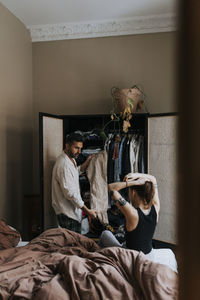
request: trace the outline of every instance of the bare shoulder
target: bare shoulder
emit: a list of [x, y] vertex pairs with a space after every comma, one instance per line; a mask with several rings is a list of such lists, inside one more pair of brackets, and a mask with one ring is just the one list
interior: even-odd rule
[[138, 223], [139, 219], [138, 213], [137, 209], [136, 209], [132, 206], [131, 205], [131, 209], [130, 209], [128, 214], [126, 216], [125, 214], [126, 220], [126, 227], [127, 231], [131, 231], [135, 229]]

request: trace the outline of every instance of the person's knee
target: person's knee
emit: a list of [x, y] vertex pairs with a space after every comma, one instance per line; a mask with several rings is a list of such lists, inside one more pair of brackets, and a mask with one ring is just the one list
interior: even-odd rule
[[105, 238], [105, 237], [110, 235], [111, 232], [108, 230], [104, 230], [101, 234], [101, 238]]

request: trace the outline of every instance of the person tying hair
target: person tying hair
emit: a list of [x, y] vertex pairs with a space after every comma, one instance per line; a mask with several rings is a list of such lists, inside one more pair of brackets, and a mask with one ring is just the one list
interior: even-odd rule
[[[177, 272], [177, 265], [175, 256], [171, 249], [153, 249], [152, 242], [153, 237], [159, 217], [160, 205], [158, 192], [157, 181], [155, 177], [149, 174], [137, 173], [128, 173], [122, 182], [115, 182], [108, 185], [108, 189], [115, 204], [124, 215], [126, 220], [126, 248], [143, 252], [146, 256], [150, 260], [168, 265], [175, 271]], [[123, 247], [110, 231], [107, 230], [102, 232], [100, 239], [100, 246], [105, 247], [110, 247], [114, 246]], [[129, 197], [130, 203], [123, 198], [119, 192], [119, 191], [125, 188], [129, 188]]]

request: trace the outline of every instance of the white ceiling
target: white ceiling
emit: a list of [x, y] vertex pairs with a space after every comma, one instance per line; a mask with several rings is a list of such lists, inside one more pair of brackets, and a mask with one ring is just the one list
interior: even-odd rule
[[[74, 28], [75, 24], [90, 24], [90, 31], [93, 31], [94, 23], [103, 26], [110, 24], [121, 28], [123, 27], [124, 33], [130, 34], [127, 29], [130, 31], [130, 26], [136, 26], [135, 20], [137, 20], [137, 26], [138, 24], [138, 19], [141, 23], [142, 18], [147, 21], [148, 18], [152, 19], [159, 18], [159, 26], [164, 27], [160, 23], [164, 16], [165, 22], [171, 22], [169, 18], [172, 16], [176, 15], [177, 0], [0, 0], [1, 3], [5, 6], [30, 29], [31, 33], [36, 33], [36, 29], [38, 29], [37, 35], [43, 31], [43, 38], [47, 37], [47, 31], [52, 30], [52, 26], [54, 26], [54, 33], [60, 29], [60, 24], [65, 24], [65, 27], [62, 26], [62, 34], [65, 34], [65, 38], [74, 35]], [[110, 35], [107, 29], [107, 34], [103, 35]], [[80, 32], [78, 38], [82, 37]], [[123, 25], [124, 26], [127, 26], [125, 31]], [[66, 24], [68, 28], [66, 32]], [[116, 28], [112, 28], [114, 32]], [[117, 35], [116, 32], [112, 35]], [[54, 39], [60, 39], [55, 37]], [[44, 27], [46, 31], [44, 32]]]
[[161, 14], [171, 13], [175, 13], [176, 5], [176, 0], [0, 0], [4, 6], [5, 6], [27, 26], [36, 25], [53, 24], [71, 22], [83, 22], [94, 21], [111, 20], [127, 18], [135, 16], [141, 16]]

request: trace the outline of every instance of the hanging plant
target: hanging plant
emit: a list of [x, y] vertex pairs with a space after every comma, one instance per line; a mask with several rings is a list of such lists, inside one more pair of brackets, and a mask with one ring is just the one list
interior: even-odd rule
[[113, 119], [118, 113], [123, 122], [123, 127], [122, 129], [124, 133], [128, 132], [129, 127], [131, 127], [130, 121], [133, 113], [139, 112], [143, 111], [144, 105], [145, 94], [144, 93], [137, 85], [134, 85], [134, 86], [128, 89], [121, 89], [114, 87], [111, 89], [111, 93], [113, 101], [113, 109], [111, 113], [111, 119]]
[[[103, 139], [107, 138], [105, 131], [106, 127], [111, 123], [115, 122], [115, 124], [117, 124], [119, 133], [121, 130], [126, 134], [131, 126], [131, 125], [130, 121], [133, 113], [142, 112], [144, 108], [144, 105], [145, 95], [141, 88], [140, 88], [136, 85], [133, 86], [133, 87], [125, 89], [120, 89], [116, 87], [111, 88], [111, 93], [112, 97], [113, 107], [110, 113], [110, 115], [111, 119], [106, 123], [102, 129], [100, 134]], [[122, 128], [120, 128], [121, 121], [123, 121], [122, 124]]]

